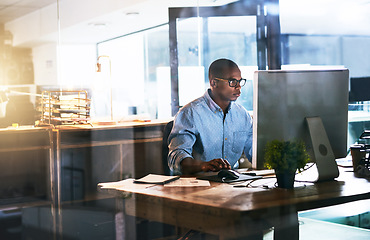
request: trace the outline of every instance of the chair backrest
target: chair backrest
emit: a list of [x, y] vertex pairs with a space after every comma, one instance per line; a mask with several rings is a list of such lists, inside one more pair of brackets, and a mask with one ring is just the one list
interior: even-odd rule
[[165, 176], [166, 175], [172, 175], [172, 173], [168, 165], [168, 155], [169, 151], [168, 144], [168, 138], [173, 126], [173, 121], [169, 121], [165, 126], [163, 130], [162, 147], [162, 163]]

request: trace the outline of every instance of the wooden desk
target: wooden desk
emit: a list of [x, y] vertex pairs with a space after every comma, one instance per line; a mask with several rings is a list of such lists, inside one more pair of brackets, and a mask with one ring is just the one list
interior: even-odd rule
[[52, 138], [51, 133], [48, 128], [22, 127], [17, 128], [9, 127], [0, 129], [0, 174], [1, 178], [0, 185], [0, 210], [2, 206], [10, 206], [14, 203], [18, 206], [25, 202], [39, 202], [43, 204], [47, 201], [51, 200], [50, 194], [51, 174], [47, 171], [51, 164], [50, 160], [52, 155]]
[[80, 200], [96, 196], [96, 184], [105, 181], [115, 181], [123, 178], [123, 176], [136, 178], [144, 176], [150, 172], [159, 174], [163, 174], [162, 153], [162, 132], [165, 125], [169, 120], [155, 120], [148, 122], [125, 122], [112, 125], [65, 125], [42, 127], [25, 126], [17, 127], [0, 128], [0, 174], [1, 178], [0, 185], [0, 207], [5, 204], [10, 206], [15, 202], [27, 202], [41, 199], [53, 202]]
[[[163, 128], [168, 121], [155, 120], [150, 122], [127, 122], [104, 126], [98, 125], [67, 125], [44, 127], [23, 126], [0, 129], [0, 210], [1, 224], [11, 215], [11, 223], [17, 222], [17, 229], [20, 225], [21, 215], [26, 217], [21, 222], [26, 223], [37, 224], [39, 232], [47, 231], [51, 236], [44, 239], [62, 239], [64, 229], [68, 229], [69, 224], [63, 225], [65, 217], [74, 214], [78, 216], [81, 211], [73, 206], [75, 213], [68, 210], [68, 206], [73, 205], [87, 207], [92, 202], [98, 202], [107, 196], [101, 196], [96, 188], [97, 182], [116, 181], [125, 177], [142, 177], [150, 172], [154, 173], [163, 174], [162, 153], [162, 134]], [[31, 207], [40, 206], [40, 211], [33, 212]], [[23, 215], [24, 211], [28, 208], [28, 214]], [[0, 235], [5, 226], [0, 227]]]
[[[345, 203], [358, 200], [370, 198], [370, 190], [369, 179], [358, 178], [348, 169], [340, 169], [341, 173], [339, 178], [334, 181], [325, 182], [298, 187], [292, 190], [287, 190], [275, 188], [271, 189], [255, 188], [236, 188], [231, 185], [219, 183], [212, 183], [210, 187], [182, 188], [170, 188], [162, 186], [156, 186], [141, 190], [135, 190], [133, 196], [125, 200], [125, 206], [127, 214], [147, 219], [192, 229], [220, 236], [220, 239], [243, 239], [247, 236], [261, 238], [263, 230], [273, 226], [277, 229], [282, 230], [282, 234], [275, 235], [275, 239], [297, 239], [298, 223], [295, 219], [298, 211], [311, 209]], [[287, 238], [286, 233], [291, 233], [292, 237]], [[284, 232], [285, 227], [288, 231]]]

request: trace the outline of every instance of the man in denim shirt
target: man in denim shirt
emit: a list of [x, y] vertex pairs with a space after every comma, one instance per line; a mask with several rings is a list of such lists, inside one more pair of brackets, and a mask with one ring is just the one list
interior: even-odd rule
[[211, 64], [209, 68], [209, 77], [210, 87], [203, 96], [189, 103], [179, 110], [175, 117], [174, 124], [168, 139], [169, 145], [169, 150], [168, 161], [170, 169], [177, 174], [193, 174], [198, 172], [217, 171], [221, 169], [229, 169], [238, 167], [238, 161], [243, 152], [249, 160], [251, 159], [252, 147], [252, 119], [244, 107], [239, 104], [235, 103], [241, 92], [241, 87], [245, 85], [246, 80], [241, 78], [241, 73], [237, 64], [230, 60], [226, 59], [218, 59]]

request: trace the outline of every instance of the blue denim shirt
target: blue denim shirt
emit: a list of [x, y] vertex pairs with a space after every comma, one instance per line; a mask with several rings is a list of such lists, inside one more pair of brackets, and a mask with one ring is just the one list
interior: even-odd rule
[[250, 161], [252, 154], [252, 142], [253, 130], [251, 117], [244, 107], [235, 102], [231, 102], [224, 120], [224, 114], [222, 110], [211, 98], [209, 94], [209, 88], [203, 96], [187, 104], [176, 114], [173, 127], [168, 139], [169, 147], [168, 163], [171, 170], [176, 173], [181, 173], [180, 163], [185, 157], [190, 157], [204, 161], [208, 161], [219, 158], [226, 159], [230, 164], [234, 168], [238, 167], [238, 161], [243, 152]]

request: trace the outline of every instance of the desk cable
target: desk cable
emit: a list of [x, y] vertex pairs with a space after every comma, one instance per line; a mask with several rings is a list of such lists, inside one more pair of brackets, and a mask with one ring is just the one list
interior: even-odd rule
[[250, 188], [258, 188], [269, 189], [270, 187], [268, 185], [264, 184], [258, 185], [256, 186], [250, 185], [254, 182], [258, 180], [269, 179], [276, 178], [274, 177], [264, 177], [259, 179], [245, 180], [250, 182], [246, 183], [248, 184], [243, 184], [233, 185], [233, 187], [240, 188], [245, 188], [243, 187]]
[[189, 231], [185, 233], [185, 235], [177, 239], [178, 240], [188, 240], [197, 235], [201, 233], [200, 232], [196, 230], [191, 229], [190, 231], [189, 229]]
[[[274, 184], [273, 187], [271, 187], [267, 184], [261, 184], [256, 186], [250, 185], [254, 182], [258, 180], [267, 179], [271, 179], [275, 178], [276, 179], [276, 177], [265, 177], [261, 179], [246, 180], [249, 181], [247, 184], [243, 184], [233, 185], [233, 187], [238, 188], [259, 188], [268, 189], [277, 188], [277, 182], [276, 180]], [[304, 186], [300, 186], [300, 188], [305, 188], [306, 186], [306, 184], [302, 185]], [[301, 181], [294, 181], [297, 182], [303, 182]]]

